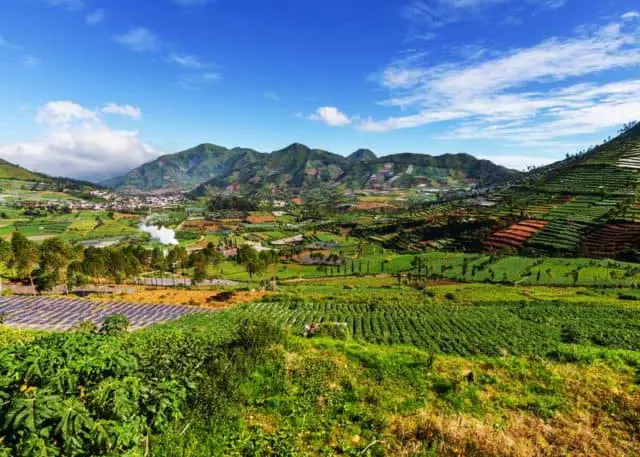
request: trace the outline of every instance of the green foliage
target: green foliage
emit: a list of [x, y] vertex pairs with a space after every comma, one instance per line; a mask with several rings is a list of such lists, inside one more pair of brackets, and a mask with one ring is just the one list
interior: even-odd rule
[[119, 314], [114, 314], [107, 317], [103, 322], [100, 328], [100, 333], [108, 335], [116, 335], [122, 332], [127, 330], [130, 324], [129, 319], [125, 315]]
[[135, 357], [126, 352], [120, 341], [114, 338], [77, 333], [69, 335], [54, 335], [42, 338], [21, 347], [6, 348], [0, 352], [0, 358], [3, 362], [0, 368], [0, 395], [5, 403], [0, 414], [1, 431], [4, 445], [11, 456], [110, 455], [138, 448], [145, 436], [180, 418], [180, 407], [186, 397], [186, 391], [179, 383], [170, 379], [159, 382], [144, 377], [139, 370]]
[[[182, 332], [180, 323], [133, 334], [103, 330], [99, 333], [88, 326], [71, 333], [47, 335], [22, 344], [0, 345], [0, 437], [3, 455], [18, 456], [136, 455], [149, 451], [149, 437], [180, 421], [186, 408], [212, 415], [215, 404], [232, 395], [238, 383], [257, 360], [261, 360], [272, 345], [283, 340], [282, 329], [267, 322], [225, 314], [216, 323], [210, 322], [207, 331], [199, 332], [194, 327]], [[189, 326], [198, 321], [194, 317]]]

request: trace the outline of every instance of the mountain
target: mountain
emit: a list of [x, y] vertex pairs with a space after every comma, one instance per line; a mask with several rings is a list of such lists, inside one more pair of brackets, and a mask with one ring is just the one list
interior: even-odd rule
[[378, 157], [369, 149], [359, 149], [347, 157], [320, 149], [313, 149], [299, 143], [294, 143], [284, 148], [270, 153], [263, 153], [247, 148], [230, 149], [212, 144], [202, 144], [184, 151], [162, 156], [137, 168], [122, 176], [102, 182], [105, 186], [127, 192], [170, 191], [193, 191], [197, 196], [212, 191], [218, 191], [275, 194], [296, 192], [317, 187], [328, 187], [342, 185], [352, 189], [424, 186], [437, 187], [473, 183], [497, 183], [516, 177], [519, 173], [467, 154], [448, 154], [440, 156], [406, 153]]
[[16, 180], [33, 182], [33, 188], [36, 189], [60, 191], [83, 191], [101, 188], [101, 186], [86, 181], [63, 177], [54, 177], [41, 173], [32, 171], [12, 163], [0, 158], [0, 179]]
[[349, 155], [347, 159], [353, 162], [374, 160], [377, 158], [374, 152], [368, 149], [358, 149], [358, 150]]
[[484, 243], [492, 249], [514, 249], [526, 254], [544, 254], [618, 258], [636, 261], [640, 261], [640, 135], [640, 125], [629, 124], [617, 137], [566, 159], [524, 174], [493, 196], [496, 206], [493, 211], [512, 225], [491, 235]]
[[37, 181], [42, 180], [42, 175], [32, 172], [28, 170], [17, 165], [11, 163], [3, 159], [0, 159], [0, 179], [12, 179], [30, 181]]

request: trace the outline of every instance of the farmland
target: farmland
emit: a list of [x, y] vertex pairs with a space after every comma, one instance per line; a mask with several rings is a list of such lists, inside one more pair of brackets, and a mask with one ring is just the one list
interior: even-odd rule
[[133, 329], [176, 319], [191, 313], [206, 311], [194, 307], [174, 305], [144, 305], [136, 303], [116, 302], [99, 302], [87, 300], [38, 297], [0, 297], [0, 313], [3, 317], [4, 323], [13, 327], [43, 330], [67, 330], [85, 321], [92, 322], [97, 325], [101, 324], [105, 318], [111, 315], [122, 315], [128, 318]]
[[[324, 190], [293, 198], [227, 195], [167, 197], [165, 207], [117, 211], [73, 208], [56, 190], [9, 182], [0, 216], [0, 257], [3, 295], [0, 299], [0, 400], [0, 455], [280, 456], [336, 455], [357, 456], [634, 456], [639, 455], [640, 291], [640, 215], [634, 146], [613, 143], [531, 172], [486, 193], [464, 190]], [[154, 225], [146, 232], [140, 231], [141, 221]], [[112, 200], [139, 201], [102, 193]]]

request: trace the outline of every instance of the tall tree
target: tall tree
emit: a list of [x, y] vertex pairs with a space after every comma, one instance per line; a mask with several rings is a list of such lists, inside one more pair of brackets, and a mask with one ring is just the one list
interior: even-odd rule
[[11, 245], [9, 242], [3, 239], [0, 239], [0, 296], [2, 293], [2, 274], [6, 268], [10, 265], [13, 257], [13, 253]]
[[41, 277], [49, 279], [52, 284], [56, 285], [60, 283], [64, 284], [66, 293], [68, 293], [67, 282], [67, 272], [69, 264], [75, 260], [74, 257], [75, 252], [70, 244], [59, 238], [51, 238], [44, 241], [40, 248], [40, 256], [39, 261]]
[[36, 292], [33, 276], [33, 272], [38, 263], [39, 253], [36, 244], [25, 237], [22, 233], [16, 231], [12, 233], [11, 244], [13, 254], [12, 265], [15, 269], [19, 278], [29, 278], [33, 293], [35, 296]]

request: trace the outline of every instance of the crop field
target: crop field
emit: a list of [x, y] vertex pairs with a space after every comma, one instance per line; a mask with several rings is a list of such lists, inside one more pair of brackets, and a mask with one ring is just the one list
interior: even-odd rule
[[73, 327], [84, 321], [90, 321], [99, 325], [106, 317], [115, 314], [122, 314], [129, 318], [132, 328], [139, 328], [154, 324], [173, 320], [192, 313], [211, 311], [203, 308], [175, 305], [149, 305], [121, 302], [99, 302], [87, 300], [45, 297], [0, 297], [0, 314], [4, 315], [4, 323], [14, 327], [41, 330], [65, 330]]
[[310, 303], [284, 299], [282, 303], [268, 302], [250, 305], [247, 309], [248, 313], [264, 312], [301, 333], [306, 323], [346, 323], [354, 338], [378, 344], [406, 344], [426, 348], [435, 352], [462, 355], [489, 355], [512, 354], [545, 355], [564, 342], [579, 342], [608, 348], [640, 350], [640, 309], [586, 304], [540, 303], [498, 303], [470, 307], [453, 304], [447, 305], [367, 302], [342, 304], [334, 302]]
[[527, 240], [533, 236], [547, 225], [547, 221], [528, 220], [524, 220], [520, 222], [512, 225], [506, 229], [496, 232], [482, 243], [490, 250], [508, 248], [518, 248]]

